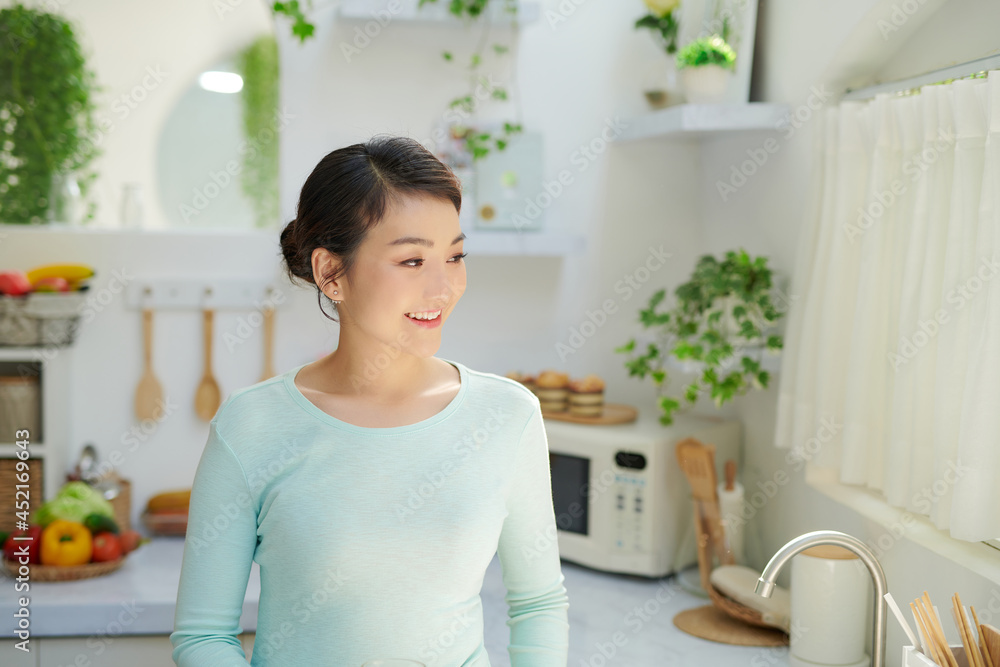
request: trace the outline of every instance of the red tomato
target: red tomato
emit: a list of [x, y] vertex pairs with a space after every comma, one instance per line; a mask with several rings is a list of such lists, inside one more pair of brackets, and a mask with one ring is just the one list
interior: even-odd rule
[[[40, 555], [41, 535], [43, 531], [43, 527], [39, 525], [29, 525], [28, 530], [18, 530], [12, 533], [7, 539], [3, 547], [4, 553], [7, 559], [17, 562], [17, 552], [27, 545], [29, 558], [30, 563], [41, 564]], [[30, 538], [29, 540], [14, 540], [15, 536], [20, 537], [26, 536]]]
[[121, 531], [118, 537], [124, 555], [133, 551], [140, 545], [142, 539], [141, 535], [135, 530]]
[[93, 547], [92, 562], [99, 562], [112, 561], [116, 560], [122, 556], [122, 548], [117, 536], [109, 531], [102, 531], [95, 534], [92, 541]]

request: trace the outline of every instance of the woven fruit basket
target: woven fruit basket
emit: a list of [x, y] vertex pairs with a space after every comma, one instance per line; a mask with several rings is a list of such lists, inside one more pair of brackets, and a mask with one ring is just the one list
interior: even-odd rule
[[80, 313], [86, 301], [86, 294], [83, 290], [63, 293], [38, 292], [20, 296], [0, 295], [0, 346], [51, 346], [56, 347], [67, 346], [73, 343], [79, 327]]
[[[127, 556], [123, 556], [115, 560], [103, 562], [94, 562], [71, 566], [44, 565], [32, 563], [28, 564], [30, 580], [34, 582], [49, 582], [77, 580], [104, 575], [116, 570], [123, 565]], [[17, 562], [3, 558], [4, 567], [12, 576], [18, 576], [21, 565]]]
[[140, 518], [146, 528], [151, 535], [172, 536], [186, 536], [187, 525], [188, 521], [188, 510], [151, 512], [147, 509], [141, 513]]

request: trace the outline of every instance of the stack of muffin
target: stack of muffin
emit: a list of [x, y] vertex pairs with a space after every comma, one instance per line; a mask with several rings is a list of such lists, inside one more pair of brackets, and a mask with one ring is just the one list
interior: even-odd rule
[[595, 417], [603, 414], [605, 384], [599, 376], [591, 374], [579, 379], [571, 379], [566, 373], [551, 369], [544, 370], [536, 377], [513, 371], [508, 373], [507, 377], [522, 383], [538, 396], [543, 414], [560, 413], [568, 413], [574, 415]]

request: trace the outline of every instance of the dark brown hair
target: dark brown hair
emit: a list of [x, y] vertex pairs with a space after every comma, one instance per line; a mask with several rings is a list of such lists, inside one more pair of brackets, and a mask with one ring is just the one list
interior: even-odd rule
[[[295, 219], [287, 224], [279, 237], [288, 275], [292, 282], [297, 278], [316, 285], [320, 309], [328, 319], [339, 321], [325, 313], [322, 306], [322, 286], [344, 275], [350, 279], [358, 250], [370, 230], [380, 222], [389, 208], [407, 196], [425, 196], [452, 202], [460, 213], [462, 183], [452, 170], [416, 140], [399, 136], [377, 135], [367, 142], [355, 144], [329, 152], [310, 173], [301, 190]], [[325, 248], [340, 260], [340, 267], [318, 279], [313, 274], [311, 255], [316, 248]]]

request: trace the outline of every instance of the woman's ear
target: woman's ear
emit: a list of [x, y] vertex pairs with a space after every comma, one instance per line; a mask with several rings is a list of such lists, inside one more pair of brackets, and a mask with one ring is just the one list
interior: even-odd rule
[[[338, 266], [338, 261], [335, 255], [324, 248], [314, 248], [311, 258], [314, 281], [320, 288], [326, 296], [334, 300], [342, 300], [343, 291], [338, 285], [338, 281], [332, 281], [322, 284], [323, 276], [331, 275]], [[338, 292], [334, 296], [334, 290]]]

